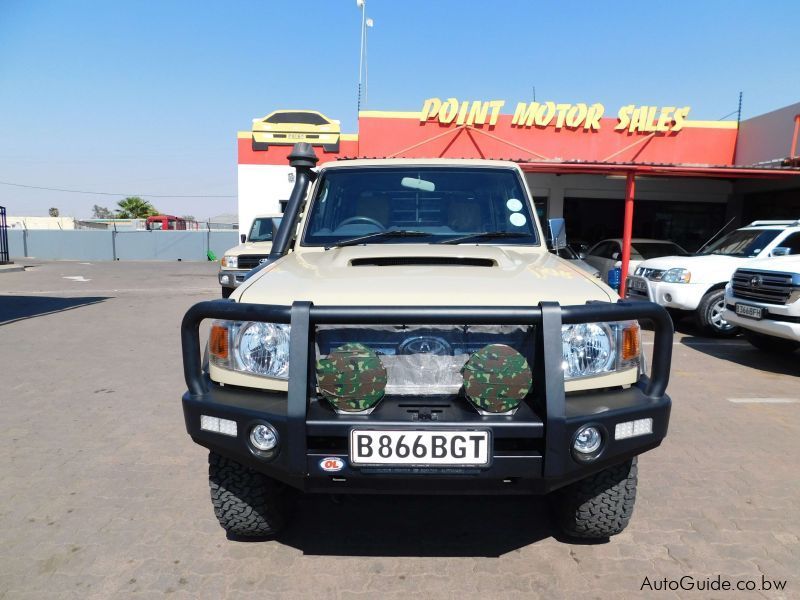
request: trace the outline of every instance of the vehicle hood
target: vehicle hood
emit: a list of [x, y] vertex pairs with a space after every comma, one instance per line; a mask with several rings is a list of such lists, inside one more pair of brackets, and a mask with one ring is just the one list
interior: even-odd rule
[[255, 253], [262, 254], [270, 252], [272, 245], [271, 240], [266, 242], [247, 242], [234, 247], [226, 251], [224, 255], [231, 255], [235, 256], [250, 253]]
[[751, 269], [756, 269], [760, 270], [790, 273], [800, 273], [800, 255], [788, 255], [790, 256], [770, 257], [750, 259], [736, 266]]
[[[541, 301], [557, 301], [563, 305], [584, 303], [589, 300], [616, 301], [617, 297], [611, 289], [574, 266], [548, 252], [519, 251], [495, 246], [461, 246], [410, 244], [382, 244], [339, 248], [326, 251], [291, 253], [264, 269], [238, 290], [234, 298], [242, 302], [286, 305], [298, 300], [309, 300], [319, 305], [484, 306], [532, 306]], [[491, 266], [466, 266], [458, 262], [473, 259], [491, 260]], [[372, 264], [375, 260], [405, 263], [379, 266]], [[444, 262], [449, 264], [421, 264], [426, 258]], [[356, 266], [352, 261], [369, 263]]]

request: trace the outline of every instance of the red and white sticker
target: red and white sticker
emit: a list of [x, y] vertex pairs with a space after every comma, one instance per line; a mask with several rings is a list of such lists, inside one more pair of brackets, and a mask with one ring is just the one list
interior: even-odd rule
[[341, 458], [335, 457], [327, 457], [322, 459], [319, 464], [321, 469], [326, 472], [338, 472], [342, 470], [345, 466], [345, 462]]

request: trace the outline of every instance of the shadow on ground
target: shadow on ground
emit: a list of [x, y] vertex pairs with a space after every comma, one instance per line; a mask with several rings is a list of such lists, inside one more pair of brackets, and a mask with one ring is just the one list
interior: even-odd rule
[[11, 295], [0, 295], [0, 325], [7, 324], [26, 319], [73, 309], [102, 302], [109, 297], [60, 297]]
[[554, 524], [546, 500], [536, 496], [417, 496], [365, 495], [339, 496], [299, 495], [290, 524], [277, 538], [278, 542], [294, 547], [309, 555], [364, 556], [464, 557], [468, 556], [497, 557], [553, 536], [564, 542]]
[[786, 375], [800, 375], [800, 352], [793, 352], [785, 354], [774, 354], [762, 351], [752, 346], [741, 337], [714, 340], [713, 338], [693, 337], [684, 337], [679, 341], [682, 345], [716, 358], [757, 370]]

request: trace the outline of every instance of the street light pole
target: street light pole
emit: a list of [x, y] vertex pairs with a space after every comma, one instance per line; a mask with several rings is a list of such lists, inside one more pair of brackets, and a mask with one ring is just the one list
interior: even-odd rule
[[361, 92], [363, 67], [365, 44], [365, 26], [366, 22], [365, 11], [366, 0], [356, 0], [357, 7], [360, 7], [362, 13], [360, 37], [360, 55], [359, 64], [358, 85], [357, 108], [360, 113], [361, 101]]

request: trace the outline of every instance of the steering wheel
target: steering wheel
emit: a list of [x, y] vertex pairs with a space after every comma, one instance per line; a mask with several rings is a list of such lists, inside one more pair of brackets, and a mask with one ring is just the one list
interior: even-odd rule
[[387, 228], [378, 221], [372, 218], [364, 216], [354, 216], [343, 220], [345, 221], [340, 222], [337, 228], [347, 225], [359, 222], [366, 223], [370, 224], [375, 226], [381, 230], [385, 230]]

